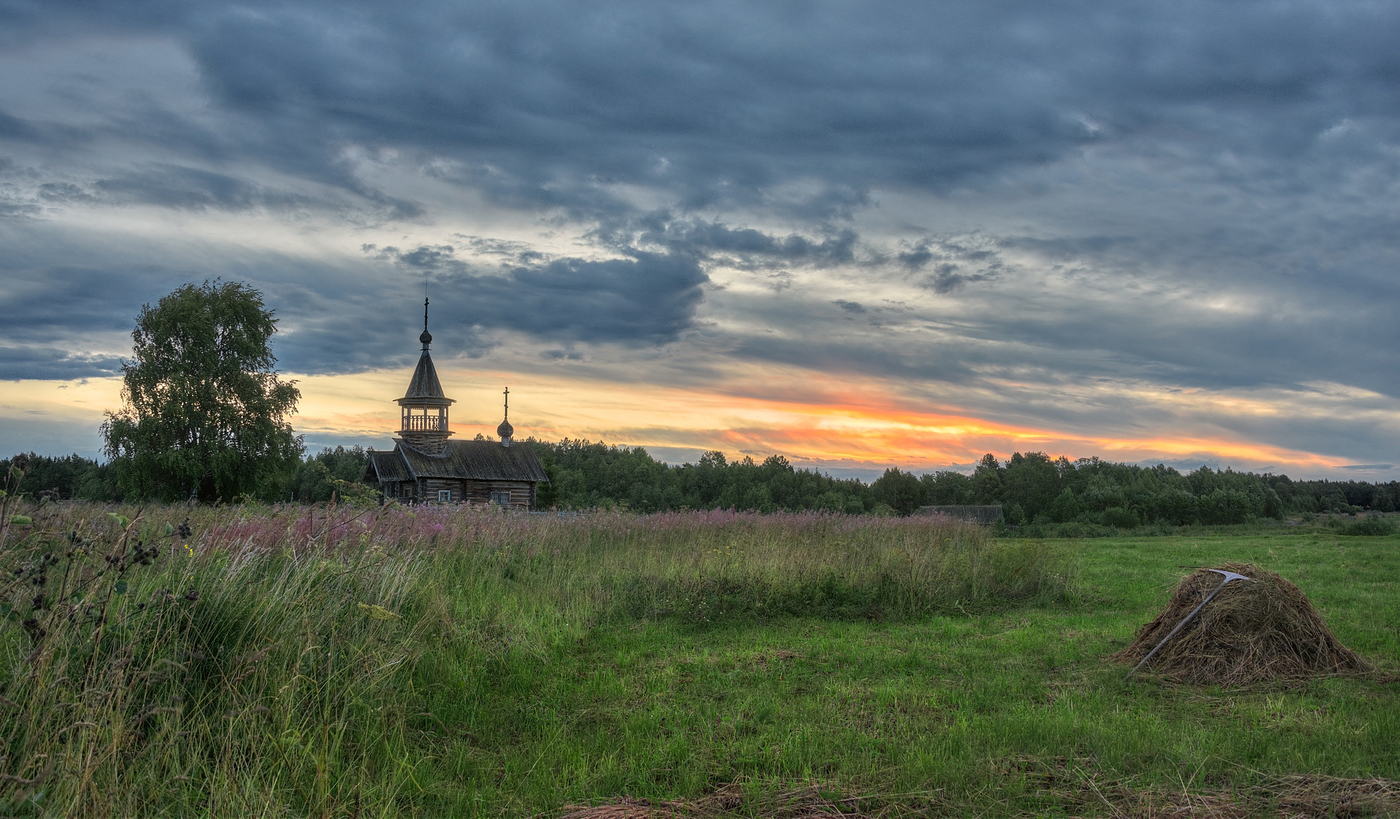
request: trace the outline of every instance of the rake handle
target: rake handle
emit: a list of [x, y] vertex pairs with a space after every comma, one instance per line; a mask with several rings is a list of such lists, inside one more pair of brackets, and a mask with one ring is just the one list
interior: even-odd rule
[[1208, 603], [1230, 582], [1236, 578], [1227, 576], [1214, 590], [1184, 618], [1178, 623], [1176, 627], [1153, 648], [1124, 678], [1125, 682], [1153, 657], [1159, 649], [1174, 636]]

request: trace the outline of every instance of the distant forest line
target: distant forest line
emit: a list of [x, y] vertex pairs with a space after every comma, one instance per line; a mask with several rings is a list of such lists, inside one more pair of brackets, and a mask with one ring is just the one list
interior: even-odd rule
[[[689, 509], [730, 509], [761, 512], [819, 510], [843, 513], [909, 514], [926, 505], [1000, 504], [1007, 524], [1071, 524], [1125, 528], [1146, 525], [1234, 524], [1293, 515], [1369, 511], [1390, 512], [1400, 509], [1400, 482], [1370, 483], [1355, 481], [1293, 480], [1286, 476], [1200, 469], [1186, 474], [1162, 465], [1147, 467], [1088, 458], [1071, 461], [1037, 452], [1016, 453], [1004, 462], [985, 454], [971, 476], [951, 470], [918, 475], [893, 467], [873, 482], [835, 478], [810, 469], [795, 468], [780, 454], [756, 463], [751, 457], [731, 462], [719, 451], [706, 453], [695, 464], [670, 465], [656, 460], [643, 448], [567, 439], [555, 443], [531, 439], [517, 443], [537, 450], [551, 482], [540, 491], [540, 507], [576, 509], [619, 508], [643, 513]], [[335, 447], [301, 459], [295, 470], [261, 485], [250, 499], [266, 502], [326, 502], [337, 496], [368, 494], [361, 481], [368, 456], [361, 447]], [[27, 472], [20, 490], [31, 496], [110, 502], [143, 500], [124, 491], [109, 465], [75, 455], [52, 457], [29, 453], [0, 461], [6, 474], [13, 463]]]

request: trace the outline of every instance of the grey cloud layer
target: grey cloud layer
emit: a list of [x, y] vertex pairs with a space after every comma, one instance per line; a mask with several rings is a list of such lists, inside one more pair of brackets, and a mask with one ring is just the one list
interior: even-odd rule
[[[33, 30], [36, 36], [109, 26], [176, 37], [192, 52], [219, 107], [249, 128], [220, 136], [221, 151], [260, 151], [259, 158], [300, 174], [351, 184], [333, 149], [343, 143], [389, 144], [462, 162], [462, 180], [521, 206], [597, 207], [609, 204], [599, 188], [617, 182], [665, 188], [687, 208], [746, 201], [781, 204], [771, 186], [792, 179], [816, 180], [818, 189], [794, 205], [828, 217], [862, 205], [870, 185], [901, 184], [940, 190], [1059, 157], [1102, 139], [1167, 139], [1193, 150], [1287, 160], [1345, 117], [1377, 121], [1394, 134], [1397, 15], [1373, 4], [1268, 2], [1131, 7], [993, 2], [956, 10], [922, 3], [806, 6], [711, 3], [672, 7], [645, 2], [478, 4], [280, 3], [272, 4], [10, 4], [6, 6], [15, 31]], [[5, 131], [24, 133], [42, 125], [6, 118]], [[189, 151], [177, 129], [157, 138]]]
[[[524, 332], [540, 339], [559, 342], [661, 344], [674, 341], [691, 326], [709, 280], [693, 257], [634, 252], [632, 258], [595, 261], [572, 258], [509, 266], [501, 272], [483, 272], [456, 258], [454, 246], [421, 246], [409, 251], [368, 245], [365, 250], [409, 268], [435, 274], [444, 291], [463, 295], [452, 304], [450, 321], [474, 327]], [[527, 260], [538, 254], [526, 253]]]
[[[559, 367], [671, 345], [710, 355], [966, 388], [969, 405], [1079, 427], [1146, 416], [1120, 395], [1098, 404], [1035, 397], [1089, 382], [1302, 393], [1325, 380], [1399, 399], [1400, 112], [1400, 8], [1370, 2], [833, 4], [705, 2], [481, 3], [280, 2], [211, 3], [0, 0], [0, 44], [39, 65], [44, 55], [106, 42], [124, 63], [110, 75], [86, 61], [0, 82], [0, 310], [0, 378], [96, 376], [114, 370], [113, 348], [139, 308], [180, 282], [218, 276], [252, 279], [285, 320], [277, 351], [287, 369], [347, 373], [410, 360], [416, 286], [426, 274], [437, 286], [439, 346], [477, 357], [497, 349], [507, 333], [529, 340], [534, 358]], [[382, 234], [347, 241], [339, 263], [309, 262], [290, 249], [234, 239], [192, 263], [171, 248], [47, 225], [62, 212], [162, 212], [177, 220], [243, 217]], [[1212, 419], [1217, 428], [1400, 460], [1386, 437], [1301, 417], [1269, 424]], [[480, 207], [551, 235], [552, 243], [469, 229]]]

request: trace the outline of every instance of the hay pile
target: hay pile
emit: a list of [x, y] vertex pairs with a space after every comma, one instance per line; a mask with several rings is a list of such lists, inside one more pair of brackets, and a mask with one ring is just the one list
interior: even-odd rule
[[[1185, 683], [1236, 686], [1265, 681], [1367, 671], [1371, 666], [1337, 640], [1300, 588], [1276, 574], [1247, 563], [1227, 563], [1217, 567], [1252, 578], [1254, 582], [1232, 581], [1159, 651], [1141, 671], [1152, 672], [1170, 680]], [[1111, 658], [1135, 666], [1225, 578], [1211, 570], [1201, 568], [1181, 581], [1163, 613], [1140, 630], [1134, 642]]]

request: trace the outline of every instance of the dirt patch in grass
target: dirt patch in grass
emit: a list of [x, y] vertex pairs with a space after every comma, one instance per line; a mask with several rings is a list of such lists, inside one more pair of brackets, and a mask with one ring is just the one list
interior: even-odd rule
[[[1340, 642], [1296, 584], [1250, 563], [1225, 563], [1218, 568], [1248, 577], [1250, 581], [1231, 581], [1152, 657], [1144, 669], [1176, 682], [1238, 686], [1268, 681], [1371, 671], [1371, 665]], [[1139, 631], [1134, 642], [1111, 658], [1126, 664], [1137, 665], [1219, 586], [1225, 577], [1209, 569], [1201, 569], [1181, 580], [1164, 611]]]

